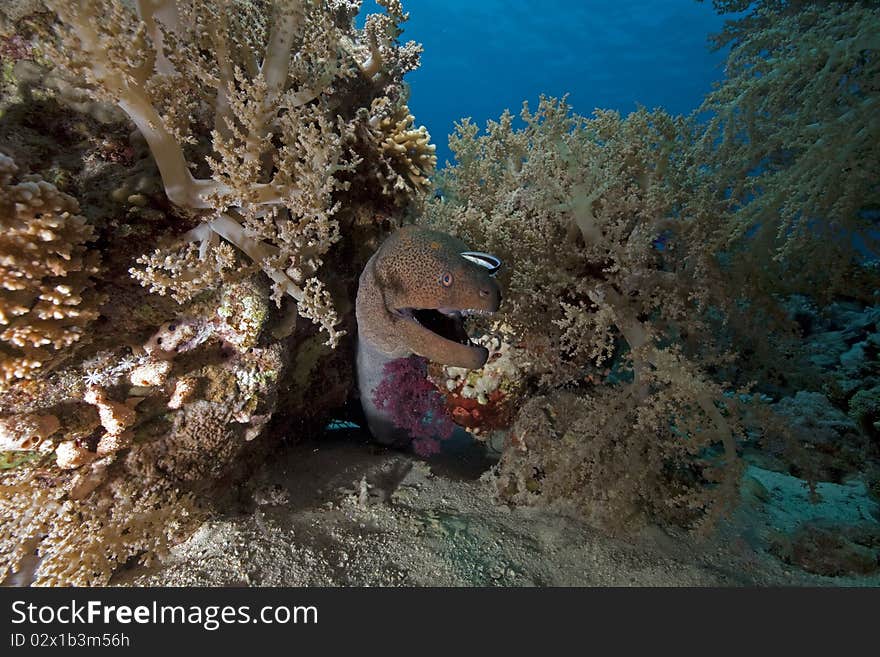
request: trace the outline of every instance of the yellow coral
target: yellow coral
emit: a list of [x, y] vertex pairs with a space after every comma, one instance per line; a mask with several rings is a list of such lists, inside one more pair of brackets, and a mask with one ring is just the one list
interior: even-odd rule
[[25, 176], [17, 183], [13, 182], [17, 169], [10, 157], [0, 154], [0, 385], [16, 379], [28, 377], [82, 337], [86, 326], [99, 315], [98, 308], [99, 298], [93, 289], [92, 275], [98, 271], [99, 253], [87, 249], [86, 244], [92, 237], [92, 231], [74, 199], [38, 177]]
[[374, 130], [384, 165], [377, 173], [383, 184], [383, 192], [390, 196], [406, 192], [410, 189], [423, 190], [430, 184], [429, 177], [434, 171], [437, 161], [435, 153], [436, 147], [430, 143], [430, 136], [424, 126], [413, 128], [414, 119], [406, 105], [401, 105], [390, 115], [378, 119]]

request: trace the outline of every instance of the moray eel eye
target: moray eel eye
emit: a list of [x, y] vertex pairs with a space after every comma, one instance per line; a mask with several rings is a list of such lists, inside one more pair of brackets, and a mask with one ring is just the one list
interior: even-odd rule
[[440, 284], [444, 287], [450, 287], [454, 281], [452, 273], [446, 272], [440, 278]]

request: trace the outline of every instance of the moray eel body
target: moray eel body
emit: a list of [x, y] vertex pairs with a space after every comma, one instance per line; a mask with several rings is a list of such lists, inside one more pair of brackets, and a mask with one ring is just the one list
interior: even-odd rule
[[377, 440], [386, 444], [407, 444], [410, 437], [402, 434], [374, 403], [374, 392], [382, 380], [385, 365], [393, 360], [408, 357], [414, 354], [444, 365], [477, 369], [485, 364], [489, 352], [483, 347], [470, 343], [463, 326], [464, 318], [470, 315], [495, 313], [501, 301], [500, 289], [493, 276], [502, 263], [494, 256], [469, 250], [463, 242], [446, 234], [414, 226], [407, 226], [393, 233], [369, 260], [360, 277], [356, 305], [358, 333], [356, 365], [361, 402], [371, 432]]

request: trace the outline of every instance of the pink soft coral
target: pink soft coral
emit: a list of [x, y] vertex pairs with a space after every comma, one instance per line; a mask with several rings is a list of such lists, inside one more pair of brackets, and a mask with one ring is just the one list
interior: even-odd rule
[[440, 441], [448, 439], [455, 430], [455, 426], [445, 407], [443, 396], [427, 378], [427, 368], [425, 359], [417, 356], [392, 360], [384, 366], [383, 378], [373, 395], [373, 403], [388, 415], [395, 426], [407, 432], [413, 439], [413, 450], [423, 458], [440, 452]]

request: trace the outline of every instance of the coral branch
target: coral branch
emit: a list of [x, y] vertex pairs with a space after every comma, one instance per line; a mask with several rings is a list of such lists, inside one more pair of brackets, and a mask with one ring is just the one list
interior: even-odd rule
[[[367, 18], [370, 25], [361, 32], [340, 17], [357, 9], [301, 0], [267, 0], [254, 3], [223, 0], [136, 0], [134, 9], [122, 0], [45, 1], [59, 18], [57, 33], [45, 35], [47, 55], [72, 78], [84, 78], [92, 95], [120, 106], [143, 135], [157, 164], [168, 199], [184, 213], [198, 216], [208, 228], [191, 231], [174, 245], [137, 260], [147, 269], [131, 271], [136, 278], [160, 293], [171, 292], [177, 300], [187, 300], [205, 286], [220, 282], [235, 266], [222, 244], [233, 245], [272, 279], [276, 300], [289, 295], [336, 340], [339, 334], [329, 319], [337, 317], [324, 290], [306, 299], [305, 282], [317, 273], [329, 248], [341, 238], [335, 215], [341, 206], [338, 197], [346, 189], [359, 162], [399, 162], [404, 182], [395, 183], [393, 195], [405, 200], [423, 192], [434, 161], [426, 130], [410, 130], [412, 119], [403, 104], [402, 75], [418, 64], [416, 45], [395, 43], [406, 15], [396, 0], [381, 3], [388, 13]], [[397, 111], [398, 126], [370, 134], [365, 157], [353, 150], [360, 103], [370, 107], [377, 101]], [[366, 91], [353, 71], [366, 42], [381, 50], [381, 57], [368, 66], [372, 78]]]

